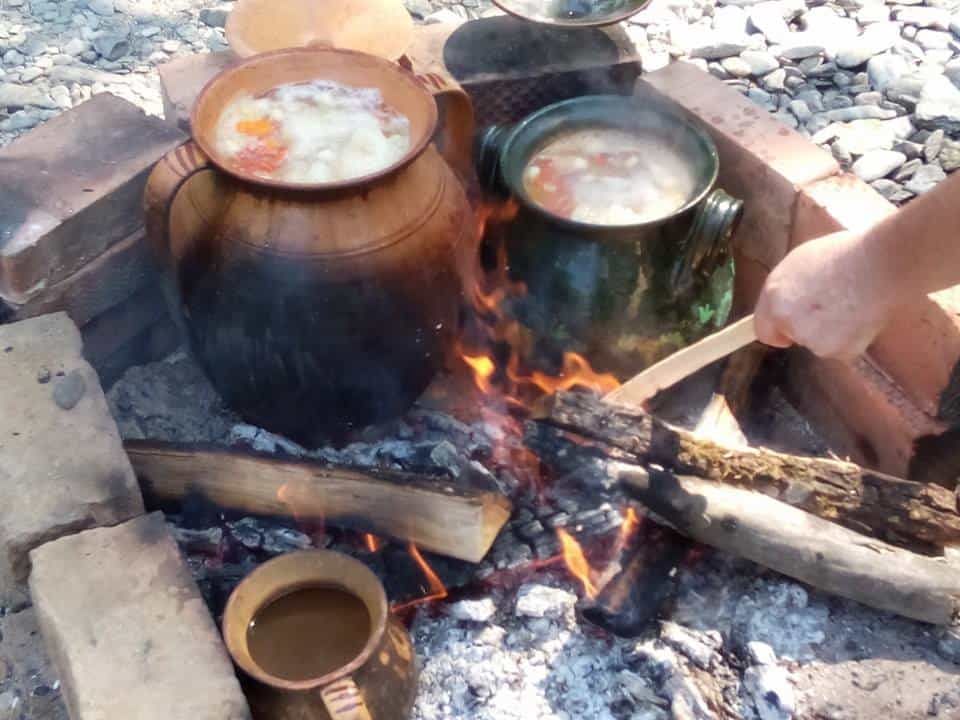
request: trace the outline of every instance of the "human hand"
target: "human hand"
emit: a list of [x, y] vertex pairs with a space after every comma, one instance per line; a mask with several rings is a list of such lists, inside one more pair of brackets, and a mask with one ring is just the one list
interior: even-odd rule
[[882, 327], [896, 299], [894, 278], [885, 278], [880, 262], [867, 251], [863, 235], [840, 231], [797, 246], [771, 273], [761, 292], [754, 314], [757, 337], [763, 343], [777, 347], [786, 347], [796, 343], [823, 357], [850, 360], [862, 354]]

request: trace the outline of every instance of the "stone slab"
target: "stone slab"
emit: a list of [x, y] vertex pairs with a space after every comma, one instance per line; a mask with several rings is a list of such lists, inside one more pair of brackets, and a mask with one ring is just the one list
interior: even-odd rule
[[60, 684], [45, 651], [34, 608], [27, 608], [20, 611], [0, 616], [0, 720], [69, 720], [60, 692]]
[[129, 299], [132, 295], [149, 282], [157, 280], [157, 274], [144, 231], [141, 227], [88, 264], [61, 282], [44, 289], [23, 305], [9, 307], [10, 318], [19, 320], [64, 310], [78, 326], [83, 327], [93, 319]]
[[[122, 522], [143, 512], [143, 503], [137, 483], [94, 369], [83, 359], [81, 335], [73, 322], [62, 312], [0, 326], [0, 386], [3, 396], [3, 411], [0, 415], [0, 538], [0, 606], [18, 605], [26, 600], [26, 582], [29, 572], [28, 552], [39, 545], [75, 531]], [[83, 392], [69, 411], [55, 402], [55, 392], [64, 404], [62, 389], [82, 380]]]
[[114, 527], [94, 529], [60, 539], [37, 548], [31, 554], [33, 569], [30, 579], [31, 592], [48, 652], [61, 678], [63, 694], [73, 720], [249, 720], [250, 714], [222, 640], [161, 513], [153, 513]]
[[[897, 310], [869, 349], [870, 357], [910, 398], [917, 407], [931, 415], [937, 414], [941, 396], [960, 357], [960, 303], [956, 302], [960, 287], [910, 302]], [[897, 209], [871, 188], [853, 175], [844, 174], [811, 184], [802, 190], [798, 199], [792, 244], [796, 245], [811, 239], [840, 230], [864, 231]]]
[[183, 133], [158, 119], [147, 116], [134, 105], [105, 92], [47, 122], [0, 151], [0, 298], [15, 304], [23, 304], [44, 289], [62, 281], [143, 225], [142, 196], [149, 170], [160, 157], [186, 140]]
[[719, 186], [744, 201], [744, 216], [735, 238], [737, 249], [769, 271], [787, 253], [790, 243], [794, 208], [799, 187], [838, 173], [839, 167], [832, 156], [793, 130], [778, 122], [767, 112], [718, 79], [686, 62], [674, 62], [664, 68], [644, 75], [637, 83], [635, 93], [641, 103], [654, 103], [665, 99], [678, 103], [707, 129], [717, 146], [720, 160]]

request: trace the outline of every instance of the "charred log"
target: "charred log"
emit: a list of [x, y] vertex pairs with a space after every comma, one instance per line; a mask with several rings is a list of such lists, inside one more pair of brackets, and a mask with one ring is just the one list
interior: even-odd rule
[[623, 465], [620, 477], [628, 493], [686, 536], [750, 560], [825, 591], [916, 620], [941, 625], [954, 625], [960, 617], [960, 572], [945, 559], [924, 557], [864, 536], [759, 493], [710, 482], [702, 479]]
[[655, 464], [681, 475], [694, 475], [722, 484], [759, 491], [822, 518], [899, 545], [927, 551], [960, 543], [960, 518], [953, 493], [942, 486], [912, 482], [872, 471], [848, 462], [790, 455], [763, 449], [733, 449], [724, 447], [663, 423], [641, 409], [613, 405], [583, 393], [560, 392], [541, 405], [536, 416], [541, 422], [590, 439], [592, 455], [610, 448], [609, 457], [621, 457], [624, 452], [631, 454], [641, 464]]
[[583, 618], [597, 626], [620, 637], [630, 638], [639, 636], [660, 616], [676, 591], [676, 571], [692, 545], [686, 538], [671, 530], [648, 521], [642, 524], [637, 534], [624, 550], [620, 560], [621, 570], [601, 589], [595, 599], [582, 601], [580, 609]]

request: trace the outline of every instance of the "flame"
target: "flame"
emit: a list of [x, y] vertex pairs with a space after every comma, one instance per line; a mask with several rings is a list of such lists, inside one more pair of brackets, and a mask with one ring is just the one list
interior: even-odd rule
[[446, 587], [429, 564], [423, 557], [415, 545], [411, 542], [408, 546], [408, 552], [420, 568], [428, 582], [429, 586], [429, 593], [424, 596], [408, 602], [393, 606], [392, 609], [395, 612], [429, 602], [444, 599], [449, 595]]
[[[475, 330], [481, 337], [470, 342], [462, 337], [458, 349], [459, 356], [472, 372], [474, 383], [479, 391], [485, 395], [495, 394], [495, 388], [501, 392], [508, 406], [528, 408], [542, 395], [579, 387], [606, 393], [618, 388], [621, 383], [611, 374], [595, 372], [586, 358], [574, 352], [564, 352], [562, 368], [556, 377], [537, 370], [528, 371], [523, 368], [524, 359], [533, 356], [535, 340], [530, 331], [510, 315], [505, 305], [506, 301], [527, 295], [526, 284], [511, 279], [506, 244], [498, 237], [495, 248], [496, 259], [493, 269], [487, 270], [482, 266], [479, 252], [474, 269], [469, 275], [472, 285], [469, 290], [477, 326]], [[516, 215], [519, 206], [513, 201], [505, 203], [483, 205], [478, 212], [478, 234], [482, 238], [490, 222], [506, 223]], [[495, 350], [499, 346], [508, 350], [505, 359], [498, 363]]]
[[592, 571], [580, 545], [574, 537], [562, 529], [558, 529], [557, 534], [561, 543], [563, 559], [569, 571], [581, 584], [587, 597], [591, 599], [595, 598], [598, 591], [591, 578]]
[[382, 546], [382, 541], [374, 535], [369, 533], [364, 533], [364, 540], [366, 547], [370, 553], [377, 553]]
[[474, 374], [474, 381], [479, 390], [485, 394], [489, 394], [492, 390], [490, 379], [496, 370], [492, 359], [486, 356], [471, 356], [461, 352], [462, 359], [472, 370]]
[[627, 509], [623, 522], [621, 526], [616, 545], [618, 549], [622, 549], [630, 539], [635, 532], [640, 528], [640, 520], [634, 508], [630, 505]]

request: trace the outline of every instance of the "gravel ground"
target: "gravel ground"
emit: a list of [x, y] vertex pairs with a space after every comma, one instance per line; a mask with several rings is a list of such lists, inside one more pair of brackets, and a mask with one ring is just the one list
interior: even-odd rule
[[[787, 124], [812, 137], [847, 167], [898, 205], [928, 190], [960, 164], [960, 0], [904, 0], [884, 3], [877, 0], [760, 0], [654, 0], [625, 26], [641, 53], [644, 71], [651, 71], [679, 58], [697, 64], [735, 87]], [[223, 27], [230, 3], [213, 5], [197, 0], [0, 0], [0, 145], [96, 93], [110, 91], [157, 115], [162, 110], [155, 66], [177, 56], [226, 48]], [[477, 17], [492, 11], [488, 0], [446, 3], [441, 0], [408, 0], [408, 7], [419, 22], [432, 22]]]

